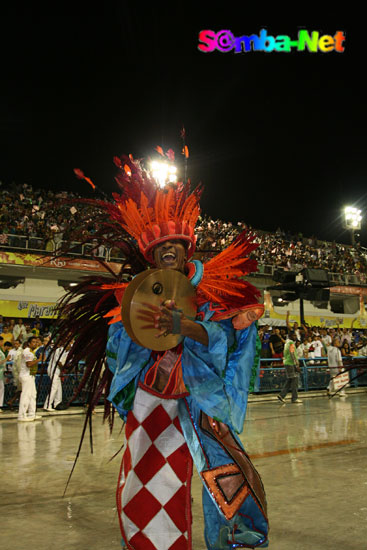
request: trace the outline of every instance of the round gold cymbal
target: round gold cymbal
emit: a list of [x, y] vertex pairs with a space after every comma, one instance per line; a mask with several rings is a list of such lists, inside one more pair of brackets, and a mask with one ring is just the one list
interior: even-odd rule
[[142, 329], [147, 322], [137, 318], [141, 309], [147, 309], [147, 304], [159, 307], [167, 300], [173, 300], [186, 317], [195, 318], [197, 309], [195, 289], [184, 274], [172, 269], [151, 269], [138, 274], [129, 284], [124, 293], [121, 312], [123, 324], [130, 338], [141, 346], [157, 351], [167, 350], [173, 348], [183, 340], [183, 336], [178, 334], [171, 334], [157, 338], [160, 331], [155, 328]]

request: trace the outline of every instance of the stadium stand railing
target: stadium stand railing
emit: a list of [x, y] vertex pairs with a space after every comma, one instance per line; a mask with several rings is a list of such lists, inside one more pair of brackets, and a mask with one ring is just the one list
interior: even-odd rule
[[61, 250], [64, 245], [66, 245], [67, 252], [65, 252], [65, 256], [80, 256], [90, 258], [98, 257], [104, 260], [122, 262], [124, 258], [116, 257], [112, 255], [112, 249], [105, 247], [103, 255], [99, 255], [92, 253], [92, 251], [96, 244], [90, 242], [84, 243], [77, 241], [60, 241], [55, 245], [53, 250], [49, 251], [45, 249], [45, 239], [37, 237], [29, 237], [24, 235], [4, 234], [6, 238], [6, 242], [0, 242], [0, 250], [14, 250], [18, 252], [36, 253], [38, 254], [43, 253], [48, 254]]
[[[30, 237], [25, 235], [3, 234], [6, 238], [4, 242], [0, 242], [0, 250], [15, 250], [20, 252], [35, 253], [49, 253], [62, 249], [65, 244], [68, 251], [62, 254], [66, 256], [79, 256], [89, 258], [93, 258], [98, 257], [106, 261], [121, 262], [125, 259], [114, 255], [111, 248], [104, 248], [103, 255], [99, 255], [92, 252], [95, 244], [90, 242], [84, 243], [77, 241], [59, 241], [55, 246], [55, 250], [51, 251], [46, 251], [45, 246], [45, 239], [37, 237]], [[329, 278], [331, 285], [349, 285], [347, 286], [365, 285], [367, 281], [365, 273], [358, 274], [352, 273], [337, 273], [329, 272]], [[257, 272], [252, 273], [252, 277], [260, 277], [264, 276], [273, 277], [275, 271], [280, 269], [278, 265], [264, 264], [259, 262]], [[212, 254], [219, 251], [199, 250], [204, 256], [206, 252]]]

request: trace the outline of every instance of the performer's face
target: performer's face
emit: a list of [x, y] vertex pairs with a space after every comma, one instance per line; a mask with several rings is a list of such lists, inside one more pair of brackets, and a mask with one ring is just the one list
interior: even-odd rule
[[184, 244], [180, 241], [176, 240], [167, 241], [155, 247], [153, 255], [155, 264], [157, 268], [162, 269], [167, 268], [174, 269], [180, 271], [184, 273], [184, 269], [186, 261], [186, 249]]

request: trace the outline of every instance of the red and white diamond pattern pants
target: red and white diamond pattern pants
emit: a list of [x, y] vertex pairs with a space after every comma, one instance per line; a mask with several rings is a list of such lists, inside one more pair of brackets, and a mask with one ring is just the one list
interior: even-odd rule
[[128, 548], [132, 550], [191, 550], [191, 493], [192, 459], [182, 433], [178, 417], [178, 399], [162, 397], [139, 387], [136, 393], [133, 410], [128, 413], [125, 432], [126, 446], [123, 457], [117, 491], [117, 503], [122, 534]]

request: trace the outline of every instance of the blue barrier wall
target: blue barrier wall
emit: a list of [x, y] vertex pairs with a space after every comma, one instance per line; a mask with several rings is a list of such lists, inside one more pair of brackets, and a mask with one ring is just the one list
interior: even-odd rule
[[[330, 378], [330, 374], [328, 370], [327, 358], [322, 357], [310, 359], [300, 358], [300, 364], [301, 372], [299, 376], [299, 390], [307, 391], [327, 389]], [[259, 389], [257, 393], [266, 393], [279, 392], [285, 381], [285, 370], [282, 364], [282, 359], [265, 359], [261, 358], [260, 377]], [[347, 367], [353, 367], [350, 373], [351, 387], [367, 386], [367, 357], [362, 356], [352, 357], [343, 358], [343, 364]]]
[[[310, 359], [300, 359], [301, 372], [299, 378], [299, 391], [309, 391], [326, 389], [330, 379], [330, 375], [328, 371], [327, 361], [325, 357]], [[272, 393], [279, 392], [285, 381], [285, 370], [282, 364], [282, 359], [261, 359], [260, 376], [258, 394]], [[351, 387], [367, 386], [367, 357], [349, 357], [343, 359], [343, 363], [347, 366], [353, 367], [350, 373]], [[74, 394], [82, 378], [84, 366], [81, 362], [76, 373], [62, 375], [63, 402], [70, 400]], [[40, 408], [44, 403], [51, 386], [51, 381], [47, 374], [47, 368], [42, 366], [39, 370], [44, 374], [36, 374], [37, 400], [37, 404]], [[5, 393], [4, 402], [4, 409], [7, 408], [6, 402], [13, 396], [16, 389], [12, 382], [12, 375], [6, 375]], [[73, 403], [80, 406], [85, 404], [87, 400], [87, 394], [84, 390], [75, 400]], [[360, 377], [356, 378], [359, 373]]]

